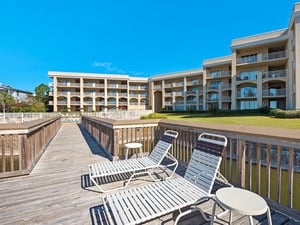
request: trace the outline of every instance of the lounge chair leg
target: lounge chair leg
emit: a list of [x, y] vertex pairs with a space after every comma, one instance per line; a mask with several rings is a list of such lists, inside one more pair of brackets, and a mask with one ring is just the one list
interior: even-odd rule
[[204, 219], [207, 221], [211, 221], [210, 220], [204, 213], [203, 210], [197, 207], [195, 207], [193, 208], [183, 212], [180, 211], [180, 214], [177, 216], [174, 224], [176, 225], [179, 222], [180, 218], [186, 215], [196, 211], [199, 211]]

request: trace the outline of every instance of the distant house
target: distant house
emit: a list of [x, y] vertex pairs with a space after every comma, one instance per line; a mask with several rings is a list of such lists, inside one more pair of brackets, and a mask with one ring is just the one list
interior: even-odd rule
[[12, 95], [15, 99], [16, 103], [26, 102], [28, 100], [28, 96], [33, 94], [32, 92], [28, 91], [26, 91], [14, 88], [10, 86], [6, 85], [4, 85], [0, 83], [0, 91], [5, 91], [9, 94]]

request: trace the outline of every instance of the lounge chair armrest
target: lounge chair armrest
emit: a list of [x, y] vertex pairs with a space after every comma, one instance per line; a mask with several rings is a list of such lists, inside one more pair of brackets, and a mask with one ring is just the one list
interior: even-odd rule
[[216, 180], [219, 182], [231, 187], [233, 187], [233, 185], [229, 183], [229, 182], [220, 172], [219, 170], [217, 173]]

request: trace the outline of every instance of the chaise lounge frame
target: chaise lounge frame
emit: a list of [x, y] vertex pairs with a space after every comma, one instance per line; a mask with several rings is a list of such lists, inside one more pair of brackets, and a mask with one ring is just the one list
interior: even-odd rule
[[[164, 133], [149, 155], [144, 157], [124, 160], [111, 161], [107, 162], [92, 164], [89, 165], [89, 177], [93, 184], [103, 193], [118, 190], [127, 187], [130, 182], [134, 177], [142, 175], [149, 175], [153, 181], [157, 181], [162, 180], [153, 177], [151, 173], [153, 169], [159, 168], [165, 171], [168, 167], [174, 167], [170, 175], [165, 179], [168, 179], [172, 177], [177, 169], [178, 163], [177, 159], [170, 154], [169, 150], [173, 147], [173, 143], [178, 136], [178, 131], [168, 130], [164, 132]], [[125, 173], [130, 173], [131, 175], [128, 180], [126, 180], [123, 186], [109, 189], [105, 189], [101, 187], [98, 181], [105, 178], [116, 175], [127, 174]], [[165, 156], [173, 162], [167, 165], [161, 164]]]
[[[207, 133], [203, 133], [199, 136], [197, 144], [193, 152], [184, 177], [175, 178], [139, 187], [124, 190], [107, 195], [102, 198], [105, 212], [109, 220], [109, 224], [138, 224], [159, 217], [177, 210], [180, 212], [174, 223], [177, 224], [181, 217], [195, 211], [199, 211], [206, 220], [210, 220], [203, 212], [199, 204], [213, 198], [212, 189], [216, 179], [230, 186], [226, 180], [218, 171], [227, 142], [226, 137], [221, 135]], [[182, 210], [188, 206], [188, 210]]]

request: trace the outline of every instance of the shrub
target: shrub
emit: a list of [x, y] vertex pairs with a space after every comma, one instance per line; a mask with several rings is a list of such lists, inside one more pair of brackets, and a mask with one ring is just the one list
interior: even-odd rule
[[275, 110], [271, 110], [270, 115], [275, 117], [276, 118], [300, 118], [300, 110], [289, 110], [273, 109]]
[[167, 116], [160, 114], [156, 113], [152, 113], [148, 115], [141, 116], [140, 119], [166, 119], [167, 117]]

